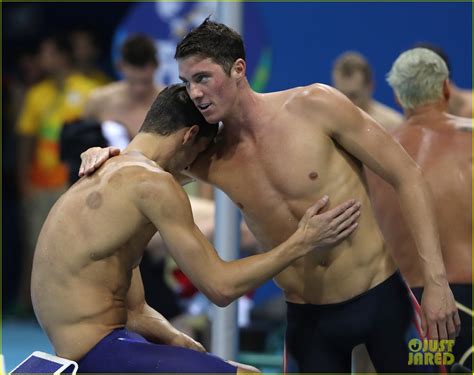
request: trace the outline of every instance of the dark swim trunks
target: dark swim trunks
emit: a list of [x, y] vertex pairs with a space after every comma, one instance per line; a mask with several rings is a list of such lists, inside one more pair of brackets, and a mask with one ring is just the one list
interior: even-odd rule
[[180, 347], [154, 344], [139, 335], [124, 328], [113, 330], [95, 346], [78, 362], [79, 368], [78, 373], [232, 373], [236, 374], [237, 368], [212, 354], [200, 352]]
[[287, 317], [288, 321], [285, 348], [285, 372], [326, 372], [351, 373], [351, 356], [353, 348], [364, 342], [377, 372], [399, 373], [404, 372], [441, 372], [441, 368], [437, 366], [411, 365], [409, 345], [411, 339], [420, 339], [419, 314], [420, 308], [398, 271], [383, 282], [364, 293], [341, 303], [320, 305], [288, 303]]

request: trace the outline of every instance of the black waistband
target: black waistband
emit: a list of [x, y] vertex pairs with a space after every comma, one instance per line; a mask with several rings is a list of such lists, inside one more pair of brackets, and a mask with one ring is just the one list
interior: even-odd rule
[[352, 303], [363, 298], [378, 292], [386, 288], [389, 288], [393, 285], [402, 283], [403, 286], [404, 282], [398, 270], [396, 272], [380, 283], [368, 290], [347, 300], [336, 303], [322, 304], [301, 304], [289, 302], [287, 300], [287, 306], [289, 310], [298, 311], [298, 310], [302, 312], [307, 311], [309, 312], [317, 310], [331, 308], [335, 308], [347, 305]]

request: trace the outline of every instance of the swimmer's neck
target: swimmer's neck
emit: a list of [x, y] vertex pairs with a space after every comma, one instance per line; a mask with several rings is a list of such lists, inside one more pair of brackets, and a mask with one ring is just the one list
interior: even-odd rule
[[129, 154], [135, 152], [142, 154], [145, 157], [153, 161], [166, 171], [171, 165], [172, 158], [180, 144], [178, 143], [177, 137], [169, 136], [162, 136], [158, 134], [139, 132], [122, 152], [122, 154]]
[[438, 100], [440, 101], [425, 104], [413, 109], [405, 109], [404, 113], [407, 120], [408, 119], [412, 119], [413, 117], [424, 116], [428, 116], [439, 115], [447, 112], [448, 104], [446, 99]]
[[256, 92], [252, 90], [246, 79], [245, 79], [238, 84], [240, 85], [238, 93], [231, 108], [222, 120], [224, 126], [222, 136], [226, 140], [233, 141], [241, 139], [248, 136], [253, 137], [260, 129], [262, 124], [261, 119], [264, 117], [266, 109], [264, 95]]

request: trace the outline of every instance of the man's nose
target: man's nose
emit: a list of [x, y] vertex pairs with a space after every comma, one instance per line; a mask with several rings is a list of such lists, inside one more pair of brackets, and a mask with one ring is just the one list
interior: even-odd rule
[[194, 84], [191, 83], [189, 87], [189, 95], [192, 100], [198, 99], [198, 98], [202, 97], [202, 92], [199, 88], [198, 85]]

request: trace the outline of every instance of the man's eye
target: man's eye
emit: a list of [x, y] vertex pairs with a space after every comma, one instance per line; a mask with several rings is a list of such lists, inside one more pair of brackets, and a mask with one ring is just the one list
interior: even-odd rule
[[206, 81], [208, 77], [203, 75], [201, 76], [196, 77], [196, 81], [197, 83], [206, 82]]

